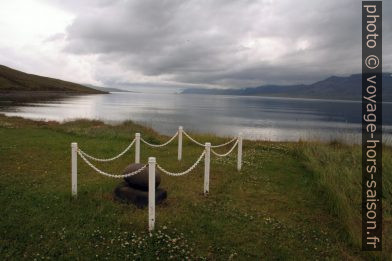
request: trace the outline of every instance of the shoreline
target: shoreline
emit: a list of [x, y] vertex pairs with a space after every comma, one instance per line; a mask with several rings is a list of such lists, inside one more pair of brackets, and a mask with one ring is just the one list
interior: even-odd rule
[[18, 105], [23, 103], [28, 102], [50, 101], [69, 97], [86, 95], [109, 94], [108, 92], [102, 92], [97, 90], [95, 93], [95, 91], [83, 93], [78, 92], [56, 91], [0, 91], [0, 103], [6, 103]]
[[[0, 121], [2, 117], [3, 118], [14, 119], [23, 121], [27, 122], [31, 122], [35, 123], [39, 125], [53, 125], [55, 124], [61, 126], [74, 123], [83, 122], [87, 124], [98, 124], [103, 126], [110, 127], [114, 128], [123, 126], [129, 123], [140, 126], [140, 128], [144, 128], [149, 129], [161, 137], [170, 138], [171, 134], [166, 134], [159, 131], [140, 122], [136, 122], [131, 120], [117, 121], [110, 122], [102, 120], [81, 118], [76, 118], [62, 121], [54, 120], [32, 119], [19, 116], [7, 116], [4, 112], [0, 112]], [[244, 141], [277, 144], [300, 144], [304, 143], [319, 144], [340, 144], [346, 146], [358, 146], [361, 144], [353, 143], [348, 143], [343, 140], [323, 140], [311, 139], [307, 140], [303, 139], [296, 140], [277, 140], [255, 139], [251, 139], [244, 137], [243, 139]], [[223, 140], [232, 138], [235, 136], [225, 135], [221, 135], [213, 133], [189, 131], [189, 133], [197, 136], [198, 137], [210, 137], [214, 139]], [[392, 146], [388, 144], [384, 144], [384, 146]]]

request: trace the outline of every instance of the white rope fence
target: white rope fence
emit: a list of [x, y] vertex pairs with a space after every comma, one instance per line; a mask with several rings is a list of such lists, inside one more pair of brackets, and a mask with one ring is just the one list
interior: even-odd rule
[[166, 170], [158, 164], [155, 166], [164, 173], [170, 176], [182, 176], [187, 174], [191, 172], [200, 162], [204, 156], [205, 154], [205, 149], [201, 154], [200, 156], [192, 166], [186, 170], [182, 172], [171, 172], [167, 170]]
[[178, 133], [179, 132], [176, 132], [173, 137], [172, 137], [166, 142], [162, 144], [152, 144], [148, 142], [142, 138], [140, 138], [141, 141], [147, 145], [153, 147], [157, 148], [159, 147], [163, 147], [169, 144], [177, 137]]
[[[90, 155], [78, 148], [78, 144], [75, 142], [71, 143], [71, 186], [72, 196], [77, 197], [77, 154], [81, 157], [85, 163], [98, 173], [105, 176], [113, 178], [124, 178], [139, 174], [148, 167], [149, 181], [148, 201], [149, 215], [149, 229], [150, 231], [154, 229], [155, 221], [155, 174], [156, 168], [163, 172], [164, 174], [177, 177], [185, 175], [193, 171], [204, 158], [204, 193], [206, 196], [209, 192], [210, 163], [211, 151], [215, 156], [222, 157], [227, 157], [236, 147], [238, 148], [237, 161], [237, 168], [240, 172], [242, 163], [242, 134], [225, 143], [217, 145], [212, 145], [208, 142], [203, 144], [195, 140], [186, 133], [180, 125], [178, 130], [169, 140], [162, 144], [152, 144], [142, 139], [140, 133], [136, 133], [133, 141], [119, 154], [111, 158], [98, 158]], [[155, 157], [149, 157], [148, 164], [130, 173], [122, 174], [113, 174], [103, 171], [90, 162], [89, 159], [100, 162], [107, 162], [117, 159], [122, 156], [135, 144], [135, 163], [140, 163], [140, 141], [151, 147], [163, 147], [169, 144], [178, 136], [178, 160], [181, 160], [182, 152], [182, 134], [184, 134], [192, 141], [198, 145], [203, 146], [204, 150], [197, 159], [187, 170], [180, 172], [172, 172], [167, 170], [158, 164]], [[219, 148], [235, 142], [228, 152], [221, 154], [216, 152], [211, 148]]]
[[[170, 144], [177, 136], [178, 138], [178, 161], [182, 160], [182, 150], [183, 138], [183, 134], [195, 144], [200, 146], [205, 147], [205, 145], [191, 137], [187, 132], [185, 132], [182, 126], [179, 126], [178, 130], [167, 142], [160, 144], [153, 144], [147, 141], [141, 137], [140, 133], [135, 133], [135, 163], [140, 163], [140, 142], [142, 142], [147, 145], [151, 147], [158, 148], [166, 146]], [[211, 145], [211, 148], [218, 148], [226, 146], [240, 139], [241, 139], [241, 134], [237, 137], [235, 137], [228, 141], [222, 144], [215, 145]], [[240, 163], [238, 166], [239, 170], [241, 169]]]
[[204, 144], [201, 143], [192, 138], [191, 136], [184, 131], [183, 130], [184, 135], [189, 139], [196, 144], [200, 146], [203, 146], [204, 148]]
[[233, 139], [225, 143], [218, 145], [211, 145], [211, 148], [216, 148], [223, 147], [227, 145], [232, 143], [232, 142], [237, 140], [238, 138], [239, 137], [234, 137]]
[[[236, 137], [231, 140], [225, 143], [217, 145], [211, 145], [211, 148], [217, 148], [225, 146], [229, 144], [238, 139], [238, 137]], [[184, 131], [183, 130], [184, 135], [189, 138], [192, 142], [200, 146], [204, 146], [206, 145], [199, 142], [192, 138], [189, 134]]]
[[147, 166], [148, 165], [145, 165], [139, 169], [133, 172], [124, 174], [111, 174], [103, 171], [99, 169], [88, 160], [79, 148], [78, 153], [79, 155], [86, 163], [88, 165], [93, 169], [100, 174], [108, 177], [117, 178], [124, 178], [132, 176], [137, 174], [144, 170]]
[[117, 155], [111, 158], [98, 158], [94, 157], [79, 149], [79, 154], [81, 154], [87, 158], [88, 158], [95, 161], [102, 162], [107, 162], [115, 160], [119, 158], [125, 154], [133, 145], [135, 143], [136, 139], [134, 139], [129, 145], [127, 148]]
[[218, 153], [212, 149], [211, 150], [211, 151], [215, 156], [222, 157], [228, 156], [234, 149], [238, 144], [239, 142], [238, 138], [237, 140], [230, 150], [227, 153], [221, 154]]

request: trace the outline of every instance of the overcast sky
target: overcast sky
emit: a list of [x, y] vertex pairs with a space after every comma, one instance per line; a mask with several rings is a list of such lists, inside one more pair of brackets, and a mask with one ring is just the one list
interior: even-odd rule
[[[189, 1], [179, 0], [83, 0], [1, 0], [0, 5], [0, 64], [28, 72], [83, 83], [115, 87], [149, 86], [206, 87], [242, 87], [275, 84], [310, 83], [332, 75], [347, 75], [361, 72], [361, 1], [355, 0], [260, 0], [216, 1], [198, 0]], [[392, 1], [384, 1], [384, 16], [383, 25], [384, 71], [392, 71], [392, 5]]]

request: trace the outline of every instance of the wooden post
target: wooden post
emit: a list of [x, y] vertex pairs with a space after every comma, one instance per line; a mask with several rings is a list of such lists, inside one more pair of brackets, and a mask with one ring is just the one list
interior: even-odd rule
[[209, 183], [210, 165], [210, 155], [211, 143], [205, 143], [205, 148], [206, 152], [205, 155], [205, 159], [204, 164], [205, 162], [204, 175], [204, 194], [207, 195], [208, 195], [209, 191]]
[[238, 147], [237, 164], [237, 170], [240, 171], [242, 166], [242, 133], [239, 133], [238, 140]]
[[154, 157], [149, 157], [149, 162], [148, 160], [149, 166], [149, 185], [148, 196], [149, 224], [149, 231], [150, 231], [154, 230], [155, 222], [155, 174], [156, 158]]
[[183, 127], [181, 126], [179, 126], [178, 131], [178, 160], [180, 161], [182, 158], [182, 147]]
[[135, 163], [140, 163], [140, 133], [135, 133], [135, 140], [136, 138], [135, 145]]
[[77, 196], [77, 154], [78, 146], [76, 142], [72, 142], [71, 145], [71, 186], [72, 196], [75, 197]]

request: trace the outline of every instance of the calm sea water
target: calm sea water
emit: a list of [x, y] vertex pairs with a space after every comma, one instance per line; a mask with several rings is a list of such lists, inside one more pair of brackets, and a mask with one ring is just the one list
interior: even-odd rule
[[[78, 118], [97, 119], [112, 123], [130, 120], [149, 126], [164, 134], [172, 135], [180, 125], [184, 126], [185, 130], [231, 136], [242, 132], [246, 138], [279, 141], [316, 140], [326, 140], [337, 139], [355, 143], [360, 141], [361, 103], [349, 101], [278, 98], [231, 96], [190, 95], [167, 93], [122, 93], [118, 92], [105, 95], [91, 95], [66, 98], [59, 101], [40, 103], [30, 103], [23, 106], [13, 107], [2, 107], [0, 111], [10, 116], [20, 116], [32, 119], [65, 121]], [[390, 141], [392, 132], [392, 103], [384, 103], [384, 138]]]

